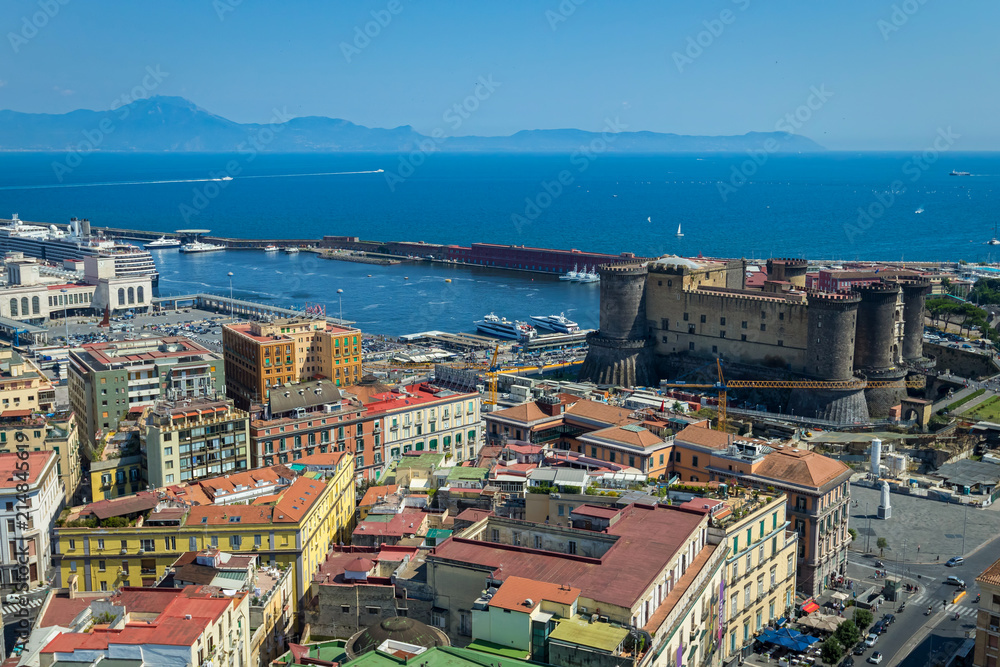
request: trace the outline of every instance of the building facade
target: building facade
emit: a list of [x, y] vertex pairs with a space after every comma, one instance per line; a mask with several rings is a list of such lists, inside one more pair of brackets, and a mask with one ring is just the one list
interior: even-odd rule
[[312, 379], [327, 379], [336, 386], [355, 384], [361, 380], [361, 332], [353, 328], [336, 326], [323, 320], [303, 318], [278, 320], [266, 323], [255, 322], [224, 325], [223, 330], [223, 344], [227, 375], [227, 393], [241, 409], [248, 410], [252, 404], [268, 402], [272, 388]]
[[[0, 563], [0, 578], [5, 587], [26, 581], [31, 588], [45, 585], [50, 575], [51, 536], [56, 520], [64, 505], [64, 495], [57, 471], [57, 454], [53, 451], [30, 451], [25, 456], [14, 453], [0, 453], [0, 539], [5, 546]], [[20, 570], [26, 555], [27, 573]], [[28, 553], [22, 551], [22, 542]]]
[[184, 337], [165, 337], [86, 344], [69, 352], [69, 398], [80, 424], [91, 446], [97, 443], [98, 433], [114, 430], [130, 411], [141, 409], [159, 399], [219, 395], [224, 391], [225, 385], [222, 361], [218, 355]]
[[142, 446], [147, 460], [147, 477], [149, 485], [157, 487], [247, 470], [250, 466], [249, 414], [234, 407], [232, 400], [201, 398], [160, 399], [145, 416], [145, 428], [142, 432]]
[[976, 581], [979, 586], [981, 595], [976, 618], [975, 643], [973, 662], [974, 667], [996, 667], [1000, 658], [1000, 560], [997, 560], [978, 576]]

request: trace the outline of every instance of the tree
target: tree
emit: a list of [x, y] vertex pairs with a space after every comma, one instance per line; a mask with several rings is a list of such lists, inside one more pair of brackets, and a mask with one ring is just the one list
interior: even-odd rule
[[864, 609], [856, 608], [853, 617], [854, 623], [858, 626], [859, 631], [863, 631], [871, 625], [874, 620], [874, 616], [871, 611]]
[[837, 639], [845, 648], [853, 646], [860, 640], [861, 634], [856, 623], [849, 620], [844, 620], [838, 627], [834, 634]]
[[844, 647], [835, 636], [831, 635], [823, 643], [821, 647], [821, 656], [824, 662], [828, 664], [836, 664], [844, 653]]
[[857, 530], [853, 528], [849, 528], [848, 531], [852, 541], [853, 541], [857, 540], [858, 534]]
[[882, 557], [885, 549], [889, 548], [889, 544], [886, 538], [882, 537], [878, 537], [876, 546], [880, 549], [880, 557]]

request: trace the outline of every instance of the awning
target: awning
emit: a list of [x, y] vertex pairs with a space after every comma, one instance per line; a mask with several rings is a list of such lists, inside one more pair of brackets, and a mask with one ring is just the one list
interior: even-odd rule
[[803, 613], [808, 614], [812, 613], [818, 610], [820, 607], [815, 601], [811, 601], [803, 606], [802, 609]]
[[836, 600], [844, 601], [848, 599], [849, 595], [844, 592], [837, 591], [833, 593], [831, 597]]

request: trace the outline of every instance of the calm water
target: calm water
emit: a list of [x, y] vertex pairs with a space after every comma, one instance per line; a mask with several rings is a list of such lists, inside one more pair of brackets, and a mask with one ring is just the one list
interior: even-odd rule
[[[480, 241], [651, 255], [668, 253], [747, 257], [790, 256], [923, 260], [994, 259], [984, 242], [994, 235], [1000, 186], [1000, 155], [947, 153], [924, 171], [907, 154], [830, 154], [807, 156], [771, 156], [744, 182], [738, 173], [747, 155], [669, 156], [602, 155], [590, 162], [559, 155], [431, 155], [403, 182], [389, 184], [390, 175], [399, 170], [399, 155], [167, 155], [91, 154], [59, 182], [52, 165], [67, 158], [61, 154], [0, 154], [0, 218], [17, 211], [24, 220], [62, 222], [72, 216], [89, 217], [94, 224], [157, 230], [206, 227], [217, 234], [261, 238], [336, 235], [463, 244]], [[242, 296], [292, 304], [322, 302], [336, 311], [336, 289], [344, 289], [344, 313], [374, 330], [394, 334], [433, 328], [461, 330], [490, 310], [511, 317], [564, 312], [586, 326], [597, 325], [597, 289], [536, 277], [441, 267], [380, 267], [319, 260], [304, 254], [296, 257], [230, 253], [179, 258], [175, 251], [162, 254], [163, 292], [228, 291], [227, 271], [234, 271], [234, 290]], [[573, 180], [553, 197], [545, 190], [564, 169]], [[240, 171], [231, 182], [205, 181], [223, 175], [230, 162]], [[947, 176], [952, 168], [973, 173], [967, 177]], [[684, 238], [674, 237], [678, 223], [683, 225]], [[859, 208], [871, 212], [872, 218], [859, 217]]]

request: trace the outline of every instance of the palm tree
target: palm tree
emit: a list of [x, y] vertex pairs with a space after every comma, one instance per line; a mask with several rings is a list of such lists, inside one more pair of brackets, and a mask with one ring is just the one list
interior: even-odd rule
[[890, 546], [886, 538], [880, 536], [877, 540], [877, 546], [880, 551], [880, 558], [883, 556], [884, 550]]

